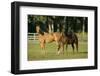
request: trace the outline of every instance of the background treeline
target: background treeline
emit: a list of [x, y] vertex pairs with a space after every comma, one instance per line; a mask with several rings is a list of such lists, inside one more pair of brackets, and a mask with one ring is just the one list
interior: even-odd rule
[[81, 17], [67, 16], [45, 16], [41, 15], [43, 16], [39, 15], [28, 15], [28, 32], [31, 33], [36, 33], [36, 25], [39, 25], [43, 31], [48, 32], [50, 27], [52, 31], [55, 32], [59, 31], [60, 32], [64, 31], [68, 31], [69, 27], [70, 28], [75, 32], [88, 32], [88, 18], [86, 17]]

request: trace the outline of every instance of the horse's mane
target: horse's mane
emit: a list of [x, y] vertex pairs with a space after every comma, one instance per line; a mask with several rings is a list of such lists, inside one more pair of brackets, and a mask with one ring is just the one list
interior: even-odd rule
[[44, 32], [41, 30], [39, 30], [39, 34], [44, 35]]
[[64, 32], [64, 34], [67, 38], [68, 35], [68, 32]]
[[64, 32], [64, 35], [69, 38], [73, 38], [72, 37], [73, 34], [75, 37], [75, 33], [74, 32], [69, 34], [68, 32]]

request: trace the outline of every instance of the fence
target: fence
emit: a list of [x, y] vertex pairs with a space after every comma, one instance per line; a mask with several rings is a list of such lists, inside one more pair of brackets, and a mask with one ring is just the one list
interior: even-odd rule
[[38, 39], [38, 33], [28, 33], [28, 40], [32, 40], [37, 41]]
[[[28, 40], [34, 40], [32, 41], [38, 42], [38, 33], [28, 33]], [[79, 42], [80, 41], [87, 41], [88, 38], [86, 33], [84, 36], [81, 34], [77, 34]]]

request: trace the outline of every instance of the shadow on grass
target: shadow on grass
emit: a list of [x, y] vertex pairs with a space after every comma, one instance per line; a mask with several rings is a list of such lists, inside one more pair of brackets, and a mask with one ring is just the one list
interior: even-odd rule
[[80, 54], [87, 54], [89, 52], [77, 52]]

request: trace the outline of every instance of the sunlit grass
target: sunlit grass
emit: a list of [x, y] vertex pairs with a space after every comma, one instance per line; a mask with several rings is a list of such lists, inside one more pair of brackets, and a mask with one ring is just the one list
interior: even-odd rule
[[46, 52], [46, 55], [43, 54], [43, 50], [41, 50], [39, 43], [36, 43], [32, 41], [28, 41], [28, 59], [29, 61], [36, 60], [49, 60], [64, 59], [74, 59], [87, 58], [88, 56], [88, 47], [86, 46], [88, 46], [86, 41], [83, 41], [79, 42], [79, 52], [77, 53], [76, 49], [74, 54], [71, 46], [72, 45], [69, 45], [67, 50], [67, 52], [65, 47], [64, 49], [64, 56], [63, 54], [59, 55], [57, 55], [57, 44], [56, 46], [55, 42], [51, 43], [47, 43], [46, 46], [46, 50], [45, 48]]

